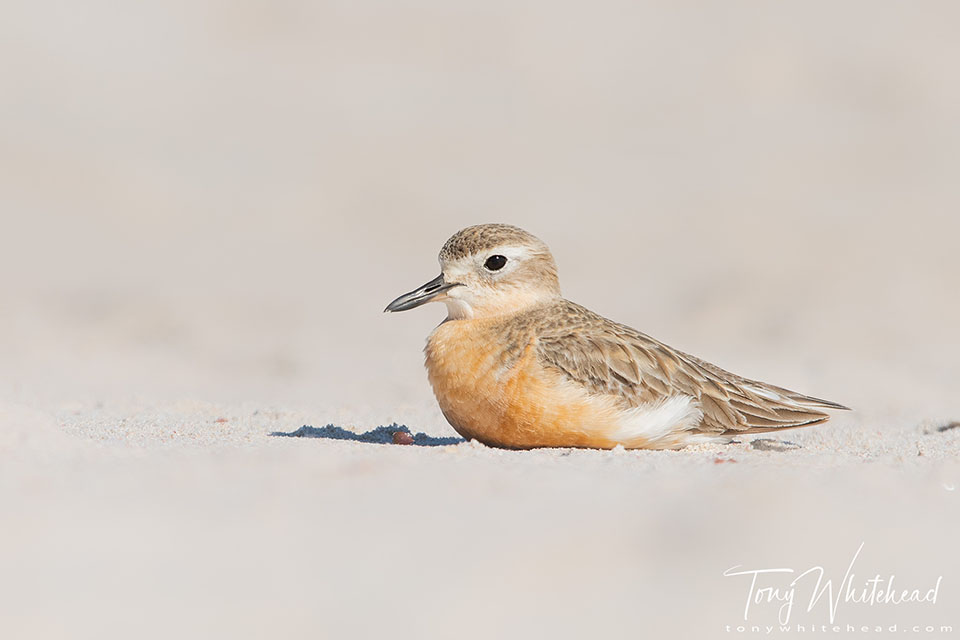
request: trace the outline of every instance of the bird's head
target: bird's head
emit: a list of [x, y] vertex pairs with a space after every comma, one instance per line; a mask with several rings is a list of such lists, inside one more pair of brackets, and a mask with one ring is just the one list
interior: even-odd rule
[[557, 298], [561, 295], [555, 262], [546, 244], [531, 234], [517, 227], [501, 224], [485, 224], [466, 228], [453, 235], [443, 246], [439, 255], [441, 275], [421, 287], [394, 300], [385, 310], [390, 312], [405, 311], [433, 301], [443, 301], [447, 306], [449, 319], [478, 318], [514, 313]]

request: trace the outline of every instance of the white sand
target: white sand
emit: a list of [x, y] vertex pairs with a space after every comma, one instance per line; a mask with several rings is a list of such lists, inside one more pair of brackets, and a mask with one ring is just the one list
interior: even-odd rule
[[[839, 579], [861, 542], [858, 575], [895, 574], [905, 588], [943, 578], [938, 604], [842, 609], [840, 623], [960, 626], [960, 428], [941, 429], [960, 419], [958, 128], [959, 9], [952, 4], [850, 3], [571, 5], [399, 3], [296, 4], [151, 2], [137, 9], [78, 4], [53, 10], [42, 3], [18, 3], [0, 23], [4, 88], [0, 118], [0, 638], [343, 637], [732, 637], [723, 627], [741, 623], [747, 583], [721, 575], [729, 567], [827, 567]], [[420, 349], [441, 308], [384, 317], [387, 301], [435, 276], [437, 248], [456, 228], [483, 221], [512, 221], [538, 234], [554, 248], [568, 297], [741, 374], [855, 406], [823, 426], [756, 441], [671, 452], [503, 451], [455, 443], [427, 387]], [[422, 435], [411, 447], [345, 439], [396, 423]], [[793, 621], [824, 623], [823, 607]], [[769, 606], [750, 620], [774, 620]]]

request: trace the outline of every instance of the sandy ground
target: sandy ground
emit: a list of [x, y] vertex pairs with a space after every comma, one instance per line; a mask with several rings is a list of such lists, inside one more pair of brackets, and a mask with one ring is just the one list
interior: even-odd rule
[[[736, 637], [743, 620], [748, 580], [722, 575], [729, 567], [824, 567], [838, 583], [859, 546], [858, 576], [893, 575], [903, 588], [928, 587], [943, 576], [937, 603], [840, 607], [838, 623], [907, 628], [960, 629], [960, 372], [957, 160], [960, 156], [957, 7], [954, 3], [548, 3], [243, 3], [5, 3], [0, 29], [0, 616], [1, 638], [338, 637]], [[459, 441], [434, 404], [422, 367], [422, 341], [444, 314], [439, 307], [385, 317], [386, 302], [435, 276], [438, 246], [461, 226], [490, 220], [521, 224], [553, 246], [567, 297], [731, 370], [855, 407], [817, 428], [677, 452], [501, 451]], [[827, 624], [827, 608], [797, 606], [792, 623]], [[748, 625], [775, 622], [775, 606], [752, 608]], [[383, 443], [401, 427], [419, 435], [411, 447]]]

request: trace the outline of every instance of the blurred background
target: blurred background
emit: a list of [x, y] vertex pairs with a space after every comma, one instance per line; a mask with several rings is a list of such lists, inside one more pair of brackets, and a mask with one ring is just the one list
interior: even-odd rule
[[[243, 437], [262, 438], [268, 429], [332, 423], [362, 431], [397, 420], [415, 430], [450, 436], [422, 372], [422, 341], [445, 314], [439, 306], [389, 317], [380, 312], [392, 298], [436, 276], [438, 248], [457, 228], [483, 222], [508, 222], [528, 229], [553, 247], [566, 297], [738, 373], [852, 405], [870, 428], [957, 417], [960, 370], [960, 264], [957, 257], [960, 148], [960, 6], [953, 2], [618, 2], [295, 0], [72, 2], [5, 0], [0, 7], [0, 398], [49, 421], [50, 432], [150, 447], [193, 414], [205, 424], [230, 407], [271, 407], [289, 417], [276, 424], [248, 423]], [[73, 500], [56, 488], [22, 504], [22, 540], [79, 522], [57, 508]], [[216, 525], [300, 507], [297, 500], [248, 512], [238, 490], [236, 509]], [[119, 526], [133, 538], [156, 531], [157, 513]], [[349, 494], [325, 505], [341, 518], [359, 518]], [[309, 545], [315, 523], [290, 518], [293, 537]], [[161, 466], [144, 484], [156, 495], [175, 472]], [[7, 473], [8, 496], [23, 495], [23, 477]], [[133, 471], [112, 468], [102, 476], [122, 485]], [[39, 503], [62, 516], [49, 522], [36, 514]], [[852, 539], [836, 552], [843, 560], [857, 547]], [[843, 519], [847, 503], [838, 498], [831, 513]], [[96, 493], [108, 522], [113, 502]], [[505, 517], [529, 513], [521, 499]], [[879, 510], [857, 522], [887, 522]], [[134, 413], [142, 418], [134, 427], [117, 427]], [[225, 426], [208, 439], [237, 436]], [[552, 531], [545, 516], [531, 531]], [[818, 492], [796, 498], [817, 505]], [[313, 465], [301, 447], [297, 464]]]
[[[370, 388], [425, 395], [418, 350], [441, 309], [384, 319], [379, 311], [395, 296], [435, 276], [439, 245], [461, 226], [490, 221], [512, 222], [541, 236], [556, 252], [566, 296], [678, 346], [751, 375], [802, 385], [813, 371], [828, 378], [812, 392], [859, 405], [880, 398], [927, 407], [960, 378], [960, 342], [955, 338], [960, 270], [957, 260], [960, 83], [953, 72], [960, 57], [954, 3], [689, 2], [507, 3], [379, 2], [8, 2], [0, 30], [3, 99], [0, 108], [1, 243], [0, 359], [26, 395], [43, 394], [54, 377], [78, 391], [258, 396], [301, 402], [366, 399]], [[856, 373], [885, 371], [868, 389]], [[355, 385], [356, 370], [370, 387]]]

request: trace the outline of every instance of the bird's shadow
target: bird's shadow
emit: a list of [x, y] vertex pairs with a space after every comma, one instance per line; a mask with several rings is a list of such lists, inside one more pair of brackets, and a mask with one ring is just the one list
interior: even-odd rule
[[[465, 442], [464, 438], [456, 437], [435, 437], [422, 433], [413, 434], [407, 426], [394, 424], [386, 426], [381, 426], [363, 433], [355, 433], [331, 424], [318, 428], [306, 425], [292, 432], [282, 432], [278, 431], [270, 433], [272, 437], [298, 437], [344, 440], [376, 444], [406, 444], [425, 447], [454, 445]], [[406, 442], [398, 441], [397, 433], [407, 434]]]

